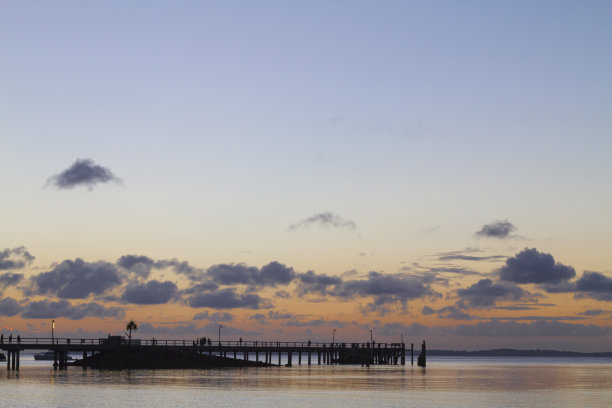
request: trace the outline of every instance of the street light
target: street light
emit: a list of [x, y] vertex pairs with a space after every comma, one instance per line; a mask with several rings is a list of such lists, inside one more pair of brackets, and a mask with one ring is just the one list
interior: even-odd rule
[[370, 336], [371, 340], [370, 343], [373, 343], [373, 331], [372, 329], [368, 330], [370, 331]]
[[334, 345], [335, 341], [335, 334], [337, 330], [336, 328], [333, 329], [332, 340], [332, 346]]
[[221, 328], [223, 327], [220, 323], [219, 325], [219, 332], [218, 337], [219, 345], [221, 345]]
[[54, 344], [54, 332], [55, 324], [55, 320], [52, 320], [52, 344]]

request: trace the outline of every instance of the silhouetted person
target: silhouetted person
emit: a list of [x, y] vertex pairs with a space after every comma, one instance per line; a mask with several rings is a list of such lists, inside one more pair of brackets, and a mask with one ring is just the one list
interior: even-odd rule
[[240, 346], [242, 345], [242, 338], [241, 336], [239, 340]]
[[311, 341], [309, 338], [307, 345], [308, 343], [308, 347], [312, 346], [311, 345]]
[[9, 343], [12, 343], [12, 332], [9, 336]]
[[0, 334], [0, 343], [2, 343], [3, 345], [4, 341], [4, 336], [3, 334], [4, 333]]
[[211, 346], [212, 342], [210, 338], [208, 338], [208, 346]]
[[17, 337], [17, 343], [20, 344], [21, 340], [21, 338], [19, 334]]

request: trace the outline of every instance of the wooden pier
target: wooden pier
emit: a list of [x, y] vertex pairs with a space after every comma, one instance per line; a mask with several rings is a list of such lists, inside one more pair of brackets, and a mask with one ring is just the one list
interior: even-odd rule
[[[260, 341], [229, 341], [157, 340], [128, 340], [120, 336], [109, 336], [108, 338], [94, 339], [50, 338], [12, 338], [9, 343], [5, 337], [0, 344], [0, 349], [7, 353], [7, 370], [19, 370], [20, 352], [26, 350], [49, 350], [54, 352], [54, 368], [65, 369], [68, 365], [68, 353], [82, 353], [83, 360], [89, 355], [122, 349], [145, 350], [181, 350], [236, 359], [243, 359], [281, 366], [284, 355], [287, 366], [300, 365], [360, 364], [365, 366], [374, 365], [406, 365], [406, 350], [405, 343], [335, 343]], [[411, 345], [410, 352], [411, 364], [413, 364], [413, 346]]]

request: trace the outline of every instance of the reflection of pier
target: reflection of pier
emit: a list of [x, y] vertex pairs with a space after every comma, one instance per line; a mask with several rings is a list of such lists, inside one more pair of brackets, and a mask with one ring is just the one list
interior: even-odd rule
[[[110, 336], [109, 338], [95, 339], [43, 338], [26, 338], [12, 339], [10, 343], [5, 338], [0, 347], [7, 352], [7, 370], [19, 370], [20, 352], [24, 350], [49, 350], [54, 352], [54, 367], [62, 369], [67, 367], [69, 353], [81, 353], [84, 359], [89, 355], [122, 349], [187, 351], [236, 359], [242, 359], [281, 365], [281, 358], [286, 356], [286, 365], [318, 364], [405, 365], [406, 348], [404, 343], [334, 343], [259, 341], [226, 341], [201, 343], [190, 340], [128, 340], [119, 336]], [[413, 346], [410, 346], [411, 365], [413, 361]]]

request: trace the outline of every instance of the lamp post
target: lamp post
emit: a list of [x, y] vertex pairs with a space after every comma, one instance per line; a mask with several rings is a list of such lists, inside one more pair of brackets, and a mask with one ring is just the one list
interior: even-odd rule
[[332, 340], [332, 346], [334, 345], [335, 341], [335, 334], [337, 330], [336, 328], [333, 329]]
[[220, 323], [219, 326], [218, 337], [219, 345], [221, 345], [221, 328], [223, 327]]
[[368, 330], [370, 331], [370, 343], [373, 343], [373, 331], [372, 329]]
[[52, 344], [54, 344], [54, 334], [55, 320], [52, 320]]

